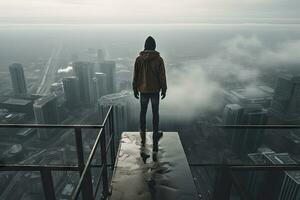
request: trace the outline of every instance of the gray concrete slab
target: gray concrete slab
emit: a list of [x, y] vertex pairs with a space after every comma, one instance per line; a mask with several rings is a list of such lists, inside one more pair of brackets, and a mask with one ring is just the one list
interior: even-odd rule
[[[152, 133], [147, 131], [147, 138], [146, 147], [142, 148], [140, 145], [140, 137], [138, 132], [123, 132], [116, 162], [115, 170], [113, 176], [111, 185], [112, 189], [112, 193], [110, 200], [197, 200], [197, 193], [188, 163], [178, 134], [177, 132], [164, 132], [163, 138], [160, 141], [158, 159], [156, 163], [152, 159]], [[144, 164], [141, 153], [144, 153], [150, 156]]]

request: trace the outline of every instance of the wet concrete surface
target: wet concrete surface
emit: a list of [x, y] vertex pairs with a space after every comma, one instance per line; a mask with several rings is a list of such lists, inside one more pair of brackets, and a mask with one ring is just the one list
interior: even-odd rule
[[116, 162], [116, 165], [112, 180], [112, 193], [110, 200], [176, 200], [197, 200], [197, 193], [190, 170], [178, 133], [174, 132], [164, 132], [163, 136], [159, 143], [159, 150], [156, 163], [152, 160], [152, 132], [147, 132], [147, 139], [145, 148], [140, 146], [141, 140], [138, 132], [123, 132]]

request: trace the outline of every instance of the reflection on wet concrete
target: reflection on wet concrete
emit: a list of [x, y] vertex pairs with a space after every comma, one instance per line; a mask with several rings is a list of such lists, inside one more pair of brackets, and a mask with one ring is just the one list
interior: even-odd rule
[[164, 132], [164, 136], [160, 142], [157, 162], [153, 162], [152, 155], [152, 133], [147, 133], [147, 142], [145, 147], [140, 146], [140, 137], [138, 132], [124, 132], [122, 136], [114, 173], [112, 181], [112, 194], [110, 198], [112, 200], [169, 200], [173, 199], [180, 200], [190, 200], [197, 199], [197, 193], [184, 151], [177, 132]]

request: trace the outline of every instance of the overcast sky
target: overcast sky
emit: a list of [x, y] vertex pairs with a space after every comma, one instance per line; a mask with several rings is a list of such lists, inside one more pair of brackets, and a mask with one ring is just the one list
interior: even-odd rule
[[3, 23], [189, 23], [210, 22], [214, 21], [221, 22], [223, 21], [228, 22], [269, 22], [273, 23], [290, 22], [297, 23], [300, 19], [300, 0], [153, 0], [149, 1], [137, 0], [0, 0], [0, 22]]

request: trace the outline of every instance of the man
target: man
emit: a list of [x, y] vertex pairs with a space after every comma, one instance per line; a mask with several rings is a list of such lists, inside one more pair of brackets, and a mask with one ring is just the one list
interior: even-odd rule
[[141, 107], [140, 114], [140, 130], [141, 142], [142, 146], [145, 146], [146, 140], [146, 114], [149, 101], [150, 99], [151, 101], [153, 120], [153, 159], [156, 160], [156, 156], [158, 151], [158, 141], [162, 136], [162, 132], [159, 132], [159, 95], [161, 91], [161, 99], [164, 99], [166, 97], [166, 93], [167, 87], [165, 69], [163, 60], [159, 53], [160, 52], [155, 51], [156, 43], [154, 39], [150, 35], [145, 42], [144, 50], [140, 52], [140, 55], [136, 59], [134, 67], [133, 86], [134, 95], [138, 100], [140, 97], [140, 103]]

